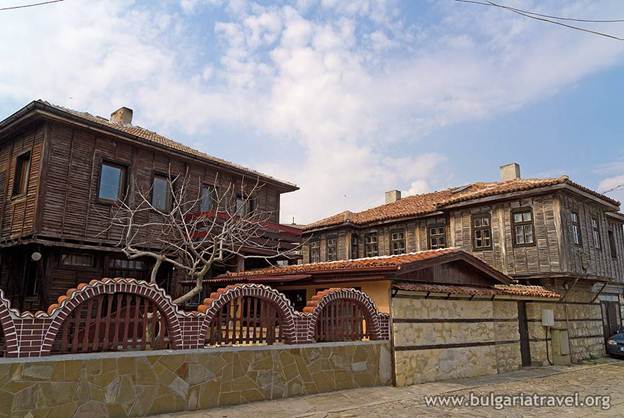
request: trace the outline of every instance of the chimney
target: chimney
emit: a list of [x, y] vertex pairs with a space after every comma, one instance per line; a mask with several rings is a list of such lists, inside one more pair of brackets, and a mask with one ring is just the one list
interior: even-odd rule
[[391, 203], [393, 203], [401, 199], [401, 192], [398, 190], [393, 190], [385, 192], [385, 202], [386, 204]]
[[129, 108], [125, 107], [121, 107], [112, 113], [110, 118], [110, 122], [123, 125], [130, 125], [132, 121], [133, 114], [133, 110]]
[[512, 163], [500, 166], [500, 177], [501, 181], [517, 180], [521, 178], [520, 169], [519, 163]]

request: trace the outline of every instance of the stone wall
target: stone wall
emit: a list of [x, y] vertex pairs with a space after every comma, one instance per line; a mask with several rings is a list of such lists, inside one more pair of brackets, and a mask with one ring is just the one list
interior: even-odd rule
[[400, 291], [392, 300], [392, 321], [395, 363], [395, 379], [398, 386], [448, 379], [496, 374], [520, 368], [521, 362], [517, 301], [459, 298], [430, 298], [420, 297], [410, 292]]
[[170, 412], [201, 409], [345, 389], [391, 384], [391, 364], [389, 343], [385, 341], [324, 343], [295, 346], [266, 346], [213, 348], [193, 350], [67, 355], [33, 359], [0, 359], [0, 417], [48, 416], [53, 417], [106, 417], [143, 416]]

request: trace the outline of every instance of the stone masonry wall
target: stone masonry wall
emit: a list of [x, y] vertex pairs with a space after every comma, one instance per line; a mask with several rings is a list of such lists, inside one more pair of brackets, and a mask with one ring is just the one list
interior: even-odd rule
[[207, 408], [353, 388], [391, 384], [391, 365], [389, 343], [385, 341], [311, 344], [296, 346], [270, 346], [211, 348], [200, 350], [162, 351], [123, 353], [100, 353], [56, 356], [36, 359], [0, 359], [0, 417], [112, 417], [141, 416]]
[[392, 300], [393, 330], [396, 385], [402, 386], [439, 380], [495, 374], [521, 368], [517, 302], [485, 299], [421, 298], [407, 292], [399, 292]]

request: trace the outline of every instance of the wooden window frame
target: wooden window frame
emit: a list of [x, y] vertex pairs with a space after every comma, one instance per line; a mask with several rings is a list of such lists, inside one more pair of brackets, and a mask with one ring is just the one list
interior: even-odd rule
[[617, 253], [617, 249], [615, 237], [615, 232], [613, 228], [611, 228], [607, 230], [609, 246], [610, 248], [610, 254], [612, 259], [617, 259], [618, 257]]
[[[570, 229], [571, 237], [573, 245], [579, 246], [583, 245], [582, 235], [580, 225], [580, 218], [578, 212], [572, 210], [570, 213]], [[576, 221], [573, 219], [576, 218]]]
[[[534, 221], [535, 223], [534, 215], [532, 207], [521, 207], [512, 209], [510, 213], [511, 217], [512, 235], [512, 242], [514, 247], [529, 247], [536, 246], [535, 226]], [[528, 243], [518, 243], [517, 240], [516, 227], [520, 226], [524, 227], [529, 225], [531, 226], [531, 232], [532, 242]], [[521, 213], [526, 213], [530, 213], [531, 219], [530, 221], [523, 221], [517, 222], [515, 219], [515, 215]], [[524, 234], [526, 238], [526, 234], [522, 233]], [[490, 226], [491, 228], [491, 221]]]
[[[393, 255], [398, 255], [405, 254], [407, 251], [406, 240], [406, 230], [404, 229], [395, 229], [390, 231], [390, 254]], [[394, 246], [395, 242], [402, 242], [402, 252], [395, 252], [395, 250]], [[395, 234], [401, 234], [403, 238], [398, 238], [396, 239], [392, 236]]]
[[238, 203], [239, 197], [245, 204], [244, 211], [242, 216], [246, 216], [253, 213], [257, 208], [257, 199], [253, 195], [251, 196], [248, 194], [240, 192], [235, 193], [234, 211], [238, 216], [239, 212], [238, 207]]
[[[126, 196], [127, 192], [127, 188], [128, 180], [127, 182], [128, 165], [105, 159], [104, 159], [100, 161], [99, 166], [97, 181], [97, 196], [96, 198], [99, 203], [109, 204], [113, 204], [121, 200]], [[103, 198], [100, 196], [102, 175], [102, 169], [104, 165], [121, 169], [121, 172], [119, 188], [119, 194], [117, 198], [112, 200]]]
[[[493, 246], [493, 241], [491, 219], [491, 213], [487, 212], [480, 213], [472, 214], [471, 219], [471, 235], [473, 251], [483, 251], [492, 250]], [[476, 234], [477, 231], [485, 231], [485, 230], [489, 231], [489, 245], [477, 247], [476, 243], [477, 239]], [[488, 219], [488, 227], [480, 226], [475, 226], [475, 220], [479, 218], [480, 219]]]
[[[16, 155], [15, 160], [15, 164], [13, 168], [13, 185], [11, 191], [11, 198], [18, 198], [27, 195], [30, 181], [30, 175], [32, 160], [32, 150], [26, 150]], [[19, 162], [23, 161], [25, 156], [27, 156], [27, 165], [25, 170], [21, 170], [20, 175], [19, 182], [17, 176], [18, 167], [22, 167]], [[25, 177], [25, 182], [23, 185], [23, 190], [21, 190], [23, 181]]]
[[[365, 238], [365, 256], [366, 258], [379, 256], [379, 235], [377, 231], [372, 231], [374, 232], [370, 232], [366, 233]], [[372, 255], [369, 251], [369, 246], [374, 246], [376, 254]], [[373, 243], [369, 243], [369, 237], [375, 237], [375, 242]]]
[[[432, 250], [433, 249], [438, 249], [447, 248], [447, 241], [446, 224], [440, 223], [435, 224], [427, 225], [427, 235], [428, 249]], [[435, 236], [438, 240], [441, 235], [443, 238], [444, 242], [443, 246], [438, 245], [434, 246], [431, 239]], [[438, 229], [442, 228], [443, 232], [442, 234], [436, 233], [438, 234], [432, 234], [432, 229]]]
[[[172, 181], [173, 181], [169, 175], [158, 172], [154, 172], [152, 176], [151, 183], [150, 203], [153, 207], [162, 212], [167, 212], [171, 211], [173, 202], [172, 190], [169, 186]], [[167, 182], [167, 189], [166, 187], [167, 194], [166, 198], [167, 198], [166, 207], [165, 209], [159, 208], [154, 204], [154, 189], [155, 181], [157, 177], [165, 179]]]
[[[325, 240], [326, 253], [326, 261], [337, 261], [338, 259], [338, 235], [336, 234], [332, 234], [327, 236]], [[331, 247], [333, 251], [333, 257], [330, 258], [330, 246], [329, 242], [333, 240], [333, 244]]]
[[[83, 252], [71, 251], [66, 252], [62, 252], [58, 258], [59, 268], [66, 270], [93, 270], [97, 268], [98, 263], [97, 258], [94, 254]], [[88, 256], [92, 259], [92, 263], [90, 266], [70, 264], [66, 264], [64, 260], [64, 256]]]
[[601, 233], [600, 228], [600, 224], [597, 216], [591, 216], [590, 218], [591, 236], [593, 244], [593, 248], [596, 250], [602, 250]]
[[[202, 212], [206, 212], [217, 209], [216, 206], [217, 201], [216, 200], [216, 193], [217, 189], [215, 185], [210, 183], [201, 183], [200, 190], [200, 199], [199, 206], [200, 204], [199, 211]], [[202, 207], [203, 203], [203, 191], [206, 187], [212, 190], [211, 202], [211, 208], [204, 211]]]
[[351, 253], [350, 255], [350, 259], [358, 259], [359, 257], [359, 237], [357, 234], [353, 233], [351, 235], [350, 249]]
[[[311, 263], [316, 263], [321, 261], [320, 258], [320, 241], [317, 239], [318, 240], [310, 241], [309, 246], [309, 255], [308, 255], [310, 264]], [[317, 259], [313, 259], [313, 250], [317, 253], [317, 257], [314, 257]]]

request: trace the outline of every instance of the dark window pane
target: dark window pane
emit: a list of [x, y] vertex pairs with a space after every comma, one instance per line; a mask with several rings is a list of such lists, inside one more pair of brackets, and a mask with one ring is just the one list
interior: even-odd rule
[[169, 209], [169, 186], [167, 178], [162, 176], [155, 176], [153, 181], [152, 200], [152, 204], [157, 210], [165, 211]]
[[123, 168], [102, 163], [100, 175], [99, 194], [99, 198], [107, 200], [115, 200], [119, 199], [122, 185]]
[[16, 162], [14, 178], [13, 191], [13, 195], [17, 195], [26, 193], [28, 184], [29, 171], [30, 167], [30, 152], [17, 156]]

